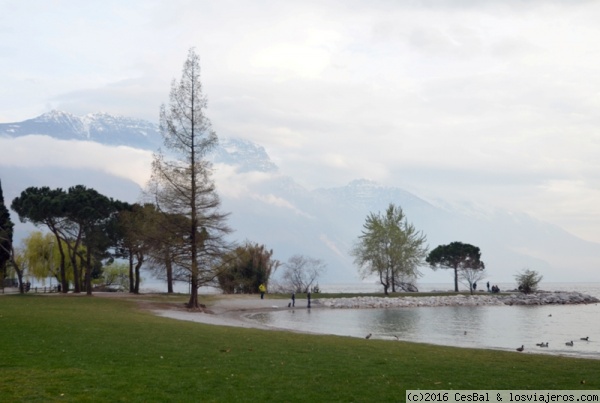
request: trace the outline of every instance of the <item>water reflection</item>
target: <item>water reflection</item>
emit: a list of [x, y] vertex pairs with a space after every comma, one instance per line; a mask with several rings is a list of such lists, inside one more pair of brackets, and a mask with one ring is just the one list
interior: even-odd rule
[[[525, 352], [559, 354], [600, 358], [600, 323], [597, 319], [600, 315], [600, 306], [594, 305], [531, 306], [428, 307], [391, 309], [299, 309], [253, 314], [248, 317], [268, 326], [308, 332], [359, 337], [372, 333], [374, 339], [385, 339], [394, 340], [396, 336], [402, 340], [454, 346], [514, 350], [517, 346], [525, 345]], [[539, 348], [535, 343], [548, 342], [549, 348]], [[574, 340], [574, 347], [567, 347], [564, 342]], [[587, 336], [591, 337], [589, 342], [579, 340]]]

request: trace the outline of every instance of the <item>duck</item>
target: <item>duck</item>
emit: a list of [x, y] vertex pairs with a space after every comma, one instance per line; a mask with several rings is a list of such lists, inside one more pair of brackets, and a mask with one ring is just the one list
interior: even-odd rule
[[543, 347], [544, 346], [544, 342], [540, 342], [542, 343], [536, 343], [536, 346]]
[[370, 339], [372, 335], [370, 332], [365, 338], [368, 339]]
[[589, 336], [582, 338], [579, 339], [585, 341], [589, 341]]
[[548, 342], [544, 343], [541, 343], [543, 344], [539, 347], [548, 347]]
[[566, 342], [565, 345], [569, 346], [573, 346], [574, 345], [573, 341], [568, 341], [570, 342]]
[[523, 346], [517, 348], [517, 349], [515, 350], [520, 352], [524, 351], [524, 345], [521, 345]]

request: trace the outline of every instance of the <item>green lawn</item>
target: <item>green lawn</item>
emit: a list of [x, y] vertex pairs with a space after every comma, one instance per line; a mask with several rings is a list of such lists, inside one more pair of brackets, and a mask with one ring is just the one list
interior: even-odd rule
[[[95, 402], [179, 402], [202, 401], [235, 402], [239, 401], [268, 402], [387, 402], [404, 401], [405, 389], [600, 389], [600, 361], [494, 351], [464, 349], [398, 342], [212, 326], [157, 317], [140, 308], [139, 301], [150, 297], [112, 298], [76, 296], [0, 295], [0, 402], [86, 401]], [[164, 303], [181, 303], [187, 298], [158, 296], [155, 300]]]

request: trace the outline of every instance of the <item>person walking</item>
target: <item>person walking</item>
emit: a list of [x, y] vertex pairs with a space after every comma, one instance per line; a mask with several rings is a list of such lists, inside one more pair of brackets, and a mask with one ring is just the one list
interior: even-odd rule
[[264, 295], [266, 291], [266, 287], [265, 287], [264, 283], [261, 283], [259, 286], [259, 290], [261, 298], [262, 299], [264, 299]]

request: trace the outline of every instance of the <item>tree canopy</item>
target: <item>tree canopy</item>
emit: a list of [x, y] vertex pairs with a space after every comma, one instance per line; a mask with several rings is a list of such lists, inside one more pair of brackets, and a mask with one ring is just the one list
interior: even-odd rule
[[518, 288], [522, 293], [528, 294], [537, 291], [539, 283], [540, 283], [543, 277], [539, 273], [534, 270], [529, 269], [525, 269], [519, 273], [514, 276], [518, 284]]
[[2, 187], [0, 181], [0, 286], [4, 288], [4, 281], [7, 271], [7, 265], [11, 258], [13, 247], [12, 245], [13, 239], [14, 224], [10, 217], [10, 213], [5, 204]]
[[285, 266], [282, 278], [284, 287], [293, 292], [300, 293], [306, 293], [310, 292], [312, 287], [316, 286], [316, 281], [325, 269], [325, 263], [320, 259], [310, 257], [297, 254], [298, 255], [291, 256], [286, 263]]
[[215, 270], [217, 273], [217, 281], [222, 291], [229, 294], [234, 293], [256, 293], [260, 284], [268, 285], [270, 277], [277, 269], [280, 265], [279, 261], [273, 258], [273, 250], [267, 250], [265, 246], [246, 242], [246, 244], [238, 247], [223, 256], [219, 265]]
[[355, 259], [355, 263], [361, 268], [361, 276], [365, 278], [372, 274], [376, 274], [384, 288], [384, 293], [387, 294], [390, 287], [394, 293], [398, 287], [405, 289], [414, 287], [414, 283], [421, 274], [419, 268], [427, 253], [426, 236], [409, 223], [401, 208], [391, 203], [384, 214], [369, 213], [363, 226], [363, 231], [351, 252]]
[[69, 287], [68, 277], [66, 273], [67, 258], [72, 268], [74, 292], [80, 292], [82, 287], [91, 295], [91, 282], [93, 277], [99, 276], [100, 261], [107, 256], [107, 250], [112, 243], [107, 231], [118, 210], [122, 208], [123, 204], [82, 185], [78, 185], [69, 188], [66, 192], [62, 189], [57, 189], [29, 187], [13, 200], [11, 207], [19, 215], [19, 219], [24, 222], [30, 221], [37, 226], [46, 226], [55, 237], [60, 259], [60, 278], [63, 292], [67, 292]]
[[454, 280], [455, 292], [459, 292], [458, 287], [459, 272], [463, 270], [483, 270], [485, 266], [481, 259], [481, 253], [478, 247], [468, 244], [460, 242], [453, 242], [447, 245], [441, 245], [432, 250], [426, 258], [426, 262], [435, 270], [439, 268], [446, 269], [454, 269]]

